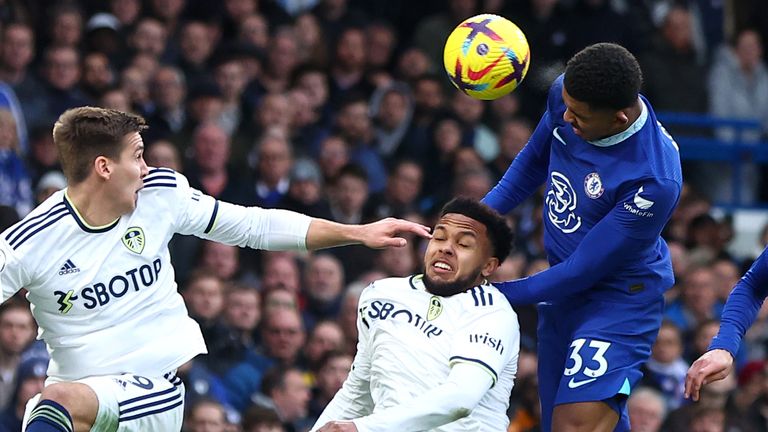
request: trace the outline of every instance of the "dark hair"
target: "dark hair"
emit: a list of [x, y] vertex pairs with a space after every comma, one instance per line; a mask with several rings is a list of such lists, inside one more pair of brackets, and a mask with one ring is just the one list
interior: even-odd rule
[[568, 61], [565, 71], [564, 84], [566, 90], [571, 97], [579, 101], [587, 103], [590, 107], [598, 109], [612, 109], [619, 110], [633, 105], [637, 99], [643, 80], [641, 69], [635, 57], [623, 47], [612, 43], [599, 43], [587, 47], [576, 54]]
[[279, 415], [272, 409], [256, 405], [253, 405], [244, 412], [242, 420], [242, 428], [244, 432], [252, 432], [252, 430], [258, 426], [263, 426], [278, 427], [282, 430], [284, 430]]
[[59, 152], [63, 171], [70, 184], [76, 184], [85, 180], [90, 173], [93, 162], [98, 156], [104, 156], [118, 161], [123, 145], [123, 140], [126, 135], [135, 132], [139, 133], [147, 128], [144, 118], [140, 116], [115, 110], [95, 107], [80, 107], [67, 110], [57, 120], [53, 129], [53, 138]]
[[503, 216], [488, 206], [478, 201], [469, 198], [459, 197], [452, 200], [443, 206], [439, 216], [441, 217], [449, 213], [461, 214], [477, 221], [486, 226], [488, 237], [493, 247], [493, 255], [503, 262], [512, 250], [513, 233]]
[[346, 176], [350, 176], [358, 179], [368, 184], [369, 179], [367, 174], [363, 167], [354, 163], [348, 163], [341, 168], [334, 179], [334, 183], [337, 183], [339, 179]]

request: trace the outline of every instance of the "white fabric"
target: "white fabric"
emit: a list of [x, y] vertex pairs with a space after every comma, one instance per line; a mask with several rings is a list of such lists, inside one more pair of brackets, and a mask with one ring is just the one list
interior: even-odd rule
[[[420, 275], [409, 278], [390, 278], [373, 283], [361, 295], [358, 312], [358, 350], [349, 377], [313, 427], [313, 431], [332, 420], [354, 420], [361, 431], [396, 430], [471, 431], [506, 430], [509, 422], [506, 413], [516, 371], [519, 348], [519, 328], [516, 315], [502, 294], [491, 285], [482, 285], [448, 298], [433, 296], [425, 290]], [[473, 396], [482, 386], [485, 390], [478, 402]], [[485, 379], [476, 379], [478, 371], [485, 374]], [[452, 375], [457, 365], [470, 365], [462, 368]], [[470, 414], [459, 419], [471, 407], [476, 404]], [[456, 395], [466, 390], [468, 394], [463, 397]], [[439, 396], [446, 393], [446, 400]]]
[[[92, 377], [76, 381], [87, 385], [96, 393], [99, 403], [98, 413], [91, 431], [137, 432], [154, 431], [172, 432], [181, 430], [183, 419], [185, 390], [180, 378], [173, 377], [169, 380], [162, 377], [151, 378], [129, 374], [121, 375]], [[39, 402], [40, 393], [27, 403], [22, 426], [24, 432], [30, 414]]]
[[145, 376], [156, 376], [173, 369], [206, 350], [199, 326], [190, 318], [177, 288], [167, 245], [174, 233], [190, 234], [232, 245], [289, 249], [304, 249], [310, 218], [277, 211], [228, 205], [189, 187], [185, 177], [170, 170], [152, 170], [139, 194], [137, 209], [106, 227], [88, 227], [68, 202], [64, 191], [57, 192], [23, 220], [0, 235], [0, 301], [7, 299], [22, 287], [27, 288], [33, 314], [39, 325], [39, 337], [46, 342], [51, 358], [48, 372], [49, 382], [72, 381], [90, 376], [119, 374], [129, 372]]

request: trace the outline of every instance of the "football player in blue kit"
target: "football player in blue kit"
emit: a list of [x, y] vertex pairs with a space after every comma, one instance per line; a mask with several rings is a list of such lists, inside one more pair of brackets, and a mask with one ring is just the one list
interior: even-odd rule
[[657, 120], [649, 101], [639, 94], [643, 76], [634, 56], [618, 44], [600, 43], [585, 48], [570, 59], [563, 75], [555, 80], [548, 95], [547, 108], [531, 138], [499, 182], [483, 200], [504, 215], [545, 183], [544, 238], [550, 268], [533, 276], [496, 285], [513, 305], [538, 303], [538, 367], [543, 431], [629, 431], [626, 398], [641, 376], [640, 365], [647, 360], [662, 319], [665, 291], [673, 285], [672, 265], [667, 245], [660, 235], [677, 204], [681, 189], [682, 179], [678, 146]]

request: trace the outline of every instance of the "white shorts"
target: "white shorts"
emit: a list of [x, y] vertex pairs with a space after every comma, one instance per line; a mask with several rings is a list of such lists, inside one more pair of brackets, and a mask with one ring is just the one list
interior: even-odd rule
[[[87, 385], [93, 389], [97, 396], [99, 404], [98, 413], [91, 432], [141, 432], [145, 431], [162, 432], [178, 432], [182, 429], [185, 391], [182, 381], [171, 372], [164, 377], [146, 377], [130, 374], [91, 377], [75, 381]], [[26, 425], [27, 418], [39, 401], [39, 393], [27, 403], [23, 425]]]

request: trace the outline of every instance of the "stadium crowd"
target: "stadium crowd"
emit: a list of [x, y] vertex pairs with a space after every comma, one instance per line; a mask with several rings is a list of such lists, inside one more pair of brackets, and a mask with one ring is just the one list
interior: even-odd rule
[[[565, 60], [584, 46], [601, 41], [618, 41], [638, 56], [645, 76], [643, 92], [659, 111], [685, 111], [758, 119], [768, 132], [768, 74], [762, 42], [768, 38], [768, 14], [760, 1], [652, 0], [225, 0], [217, 3], [203, 0], [0, 0], [0, 232], [11, 225], [54, 191], [66, 187], [51, 134], [52, 123], [68, 107], [95, 105], [142, 114], [150, 126], [144, 135], [147, 165], [172, 168], [186, 175], [191, 185], [217, 198], [238, 204], [290, 209], [347, 224], [395, 216], [431, 224], [439, 207], [453, 196], [483, 197], [526, 143], [542, 111], [548, 86], [563, 70]], [[376, 251], [354, 246], [306, 254], [247, 251], [179, 235], [170, 243], [179, 287], [191, 315], [200, 323], [209, 351], [178, 370], [188, 389], [185, 431], [306, 431], [343, 383], [355, 353], [357, 300], [364, 287], [374, 279], [418, 273], [425, 242], [413, 239], [408, 248]], [[665, 236], [672, 253], [676, 284], [668, 293], [665, 318], [640, 388], [633, 390], [629, 405], [634, 431], [768, 431], [768, 307], [748, 334], [731, 377], [705, 388], [698, 404], [682, 397], [686, 368], [708, 347], [728, 293], [755, 256], [732, 256], [727, 249], [734, 227], [711, 216], [712, 201], [723, 198], [714, 167], [699, 163], [683, 171], [688, 182]], [[517, 23], [528, 37], [533, 57], [527, 78], [515, 93], [489, 103], [473, 99], [452, 88], [441, 66], [443, 42], [456, 23], [479, 12], [498, 13]], [[20, 430], [25, 401], [42, 389], [47, 359], [26, 300], [20, 295], [0, 307], [0, 432]], [[511, 432], [537, 431], [536, 312], [533, 305], [516, 306], [523, 335], [518, 373], [509, 411]], [[515, 250], [494, 276], [499, 282], [533, 274], [548, 266], [542, 245], [543, 199], [538, 195], [508, 215], [516, 234]], [[767, 195], [757, 167], [746, 184], [754, 201]], [[768, 242], [768, 230], [755, 243], [756, 253]]]

